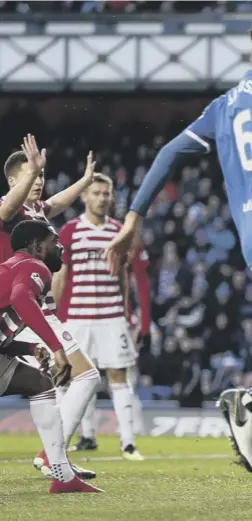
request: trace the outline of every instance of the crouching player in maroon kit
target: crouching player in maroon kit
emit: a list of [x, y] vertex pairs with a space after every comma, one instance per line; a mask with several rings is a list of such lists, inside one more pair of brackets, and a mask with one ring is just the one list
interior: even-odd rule
[[[66, 455], [62, 422], [59, 408], [56, 404], [54, 385], [49, 377], [33, 367], [18, 361], [14, 356], [32, 353], [32, 346], [23, 342], [19, 342], [14, 338], [28, 325], [50, 349], [54, 356], [56, 370], [54, 381], [55, 386], [70, 382], [72, 368], [64, 352], [62, 344], [45, 318], [41, 310], [44, 299], [51, 286], [51, 273], [60, 269], [62, 248], [58, 241], [58, 237], [53, 228], [47, 223], [31, 221], [25, 221], [18, 224], [14, 229], [11, 236], [11, 247], [16, 254], [0, 266], [0, 285], [1, 289], [0, 304], [0, 396], [20, 394], [30, 395], [30, 409], [33, 420], [37, 428], [49, 460], [52, 474], [51, 493], [81, 492], [99, 492], [100, 490], [85, 483], [76, 477]], [[91, 362], [90, 370], [96, 371]]]

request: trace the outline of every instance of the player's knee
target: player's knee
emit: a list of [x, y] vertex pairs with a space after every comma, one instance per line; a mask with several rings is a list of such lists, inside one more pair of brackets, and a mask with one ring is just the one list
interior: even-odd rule
[[[68, 356], [69, 361], [72, 367], [72, 377], [78, 376], [82, 374], [91, 369], [96, 369], [96, 367], [88, 356], [83, 354], [80, 350], [75, 351], [75, 352]], [[98, 370], [97, 372], [98, 376], [99, 376]]]
[[118, 383], [118, 384], [122, 383], [126, 383], [127, 379], [126, 370], [124, 369], [115, 369], [111, 368], [107, 370], [107, 374], [109, 382], [112, 383]]

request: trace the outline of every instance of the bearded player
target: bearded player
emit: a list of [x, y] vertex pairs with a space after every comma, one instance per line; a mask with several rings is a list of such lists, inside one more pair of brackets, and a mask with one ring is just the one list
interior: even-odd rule
[[[66, 455], [62, 421], [60, 411], [56, 405], [55, 390], [52, 381], [48, 376], [31, 366], [17, 361], [16, 355], [35, 354], [35, 346], [17, 341], [18, 333], [28, 325], [41, 339], [49, 348], [54, 357], [56, 369], [54, 384], [59, 385], [69, 382], [71, 375], [75, 380], [75, 374], [69, 363], [60, 340], [60, 336], [56, 336], [41, 310], [42, 304], [51, 285], [51, 272], [58, 270], [61, 265], [61, 254], [62, 248], [58, 241], [58, 237], [53, 228], [47, 223], [31, 221], [25, 221], [17, 225], [14, 229], [11, 236], [11, 247], [16, 254], [0, 266], [0, 284], [1, 288], [0, 305], [0, 396], [6, 396], [20, 394], [27, 394], [30, 398], [30, 408], [31, 414], [45, 448], [51, 468], [52, 482], [49, 490], [51, 493], [84, 492], [99, 492], [100, 490], [86, 484], [75, 476], [74, 469], [69, 463]], [[98, 373], [92, 363], [89, 364], [89, 372]], [[74, 349], [69, 354], [69, 361], [74, 355]], [[0, 221], [1, 227], [4, 222]]]
[[[44, 184], [44, 169], [46, 161], [46, 150], [39, 152], [34, 136], [29, 135], [24, 140], [22, 151], [13, 153], [6, 161], [4, 170], [10, 189], [9, 193], [0, 201], [0, 217], [2, 224], [0, 231], [0, 254], [2, 263], [12, 255], [10, 239], [10, 234], [15, 224], [27, 219], [42, 220], [47, 223], [49, 218], [55, 217], [67, 207], [92, 180], [94, 167], [91, 152], [88, 157], [88, 163], [84, 177], [76, 183], [43, 203], [40, 199]], [[89, 362], [77, 348], [77, 342], [55, 316], [56, 307], [52, 297], [51, 290], [46, 296], [43, 308], [47, 320], [56, 334], [60, 336], [63, 346], [67, 355], [72, 353], [71, 362], [76, 378], [72, 379], [70, 384], [71, 392], [66, 395], [61, 405], [61, 411], [64, 428], [65, 444], [68, 445], [72, 435], [82, 418], [89, 400], [96, 389], [99, 378], [98, 372], [94, 373], [90, 368]], [[40, 469], [47, 475], [51, 475], [46, 455], [43, 450], [35, 464], [36, 468]], [[20, 335], [18, 340], [30, 343], [40, 343], [41, 339], [27, 328]], [[95, 476], [95, 472], [79, 470], [81, 476], [87, 479]], [[72, 402], [76, 402], [76, 407], [71, 407]], [[78, 401], [75, 400], [78, 394]]]
[[94, 182], [83, 192], [82, 199], [85, 205], [85, 213], [65, 225], [59, 235], [64, 247], [62, 268], [53, 281], [53, 291], [54, 297], [59, 306], [59, 316], [62, 321], [66, 321], [67, 326], [77, 338], [83, 352], [88, 354], [97, 364], [98, 368], [106, 370], [112, 395], [112, 399], [119, 426], [122, 453], [125, 459], [135, 461], [143, 459], [135, 447], [133, 432], [132, 399], [132, 391], [127, 378], [127, 368], [135, 365], [136, 354], [128, 324], [125, 317], [125, 306], [127, 306], [127, 266], [122, 265], [119, 276], [112, 277], [109, 273], [107, 263], [103, 258], [101, 251], [104, 247], [118, 232], [121, 226], [118, 222], [108, 216], [112, 198], [112, 182], [110, 178], [97, 173]]

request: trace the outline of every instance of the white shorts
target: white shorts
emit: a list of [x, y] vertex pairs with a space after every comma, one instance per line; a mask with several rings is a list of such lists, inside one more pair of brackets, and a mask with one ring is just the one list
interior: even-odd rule
[[105, 369], [109, 368], [120, 369], [130, 367], [135, 365], [136, 355], [130, 329], [127, 322], [123, 316], [106, 322], [97, 321], [92, 324], [85, 325], [81, 320], [68, 320], [66, 325], [78, 342], [82, 352], [90, 357], [97, 365], [99, 369]]
[[[60, 322], [55, 315], [50, 315], [45, 317], [47, 321], [53, 330], [63, 347], [65, 352], [68, 356], [77, 351], [81, 349], [76, 340], [69, 331], [68, 327]], [[19, 341], [30, 343], [39, 343], [45, 345], [42, 339], [38, 336], [29, 328], [25, 328], [14, 340]], [[28, 360], [34, 357], [27, 357], [27, 361]], [[31, 365], [36, 365], [37, 363]]]

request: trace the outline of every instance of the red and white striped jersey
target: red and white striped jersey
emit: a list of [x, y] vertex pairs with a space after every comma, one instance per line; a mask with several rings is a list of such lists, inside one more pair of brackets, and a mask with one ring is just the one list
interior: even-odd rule
[[119, 277], [110, 275], [108, 268], [107, 261], [102, 258], [102, 250], [117, 234], [121, 227], [120, 223], [111, 218], [107, 217], [104, 226], [98, 226], [91, 224], [83, 213], [82, 215], [66, 224], [61, 230], [59, 236], [60, 241], [64, 248], [63, 261], [68, 267], [68, 279], [60, 302], [58, 308], [58, 316], [61, 321], [70, 320], [80, 320], [85, 323], [90, 323], [97, 320], [110, 320], [115, 318], [124, 316], [124, 311], [123, 298], [119, 283]]
[[[45, 222], [48, 222], [47, 216], [51, 209], [51, 205], [45, 201], [38, 200], [34, 204], [32, 208], [24, 204], [12, 219], [6, 223], [2, 221], [0, 223], [0, 263], [4, 262], [14, 255], [13, 251], [10, 244], [10, 235], [14, 227], [20, 222], [26, 220], [41, 220]], [[43, 309], [45, 316], [56, 312], [56, 306], [54, 301], [51, 290], [46, 297], [45, 302], [42, 309]], [[0, 207], [4, 200], [4, 196], [0, 200]]]

